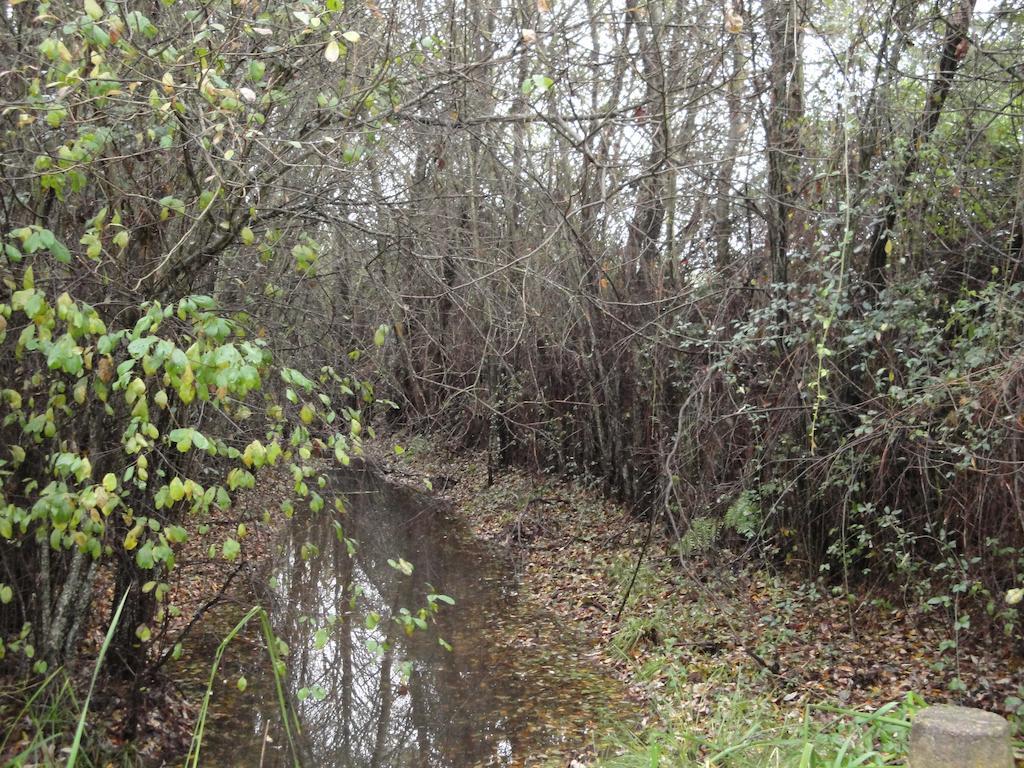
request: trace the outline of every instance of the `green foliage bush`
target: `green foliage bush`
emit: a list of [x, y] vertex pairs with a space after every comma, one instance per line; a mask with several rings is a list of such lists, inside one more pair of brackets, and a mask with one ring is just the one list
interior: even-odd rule
[[[244, 20], [231, 2], [123, 4], [56, 1], [7, 7], [0, 47], [6, 73], [0, 86], [3, 207], [0, 216], [0, 523], [0, 657], [7, 668], [40, 671], [77, 659], [86, 628], [107, 607], [97, 605], [97, 582], [112, 583], [115, 596], [130, 592], [107, 664], [136, 678], [174, 653], [177, 606], [171, 578], [191, 538], [201, 537], [210, 557], [234, 562], [242, 552], [245, 524], [211, 533], [210, 518], [230, 519], [238, 492], [256, 487], [261, 468], [278, 467], [291, 476], [293, 497], [316, 509], [324, 505], [313, 453], [327, 453], [343, 464], [359, 452], [373, 386], [333, 367], [344, 354], [311, 362], [276, 352], [266, 325], [276, 316], [286, 335], [304, 333], [291, 316], [236, 295], [236, 285], [249, 285], [265, 300], [317, 275], [323, 231], [301, 216], [280, 217], [286, 196], [297, 212], [317, 203], [304, 158], [325, 136], [336, 145], [321, 158], [340, 167], [357, 161], [351, 147], [328, 136], [328, 120], [305, 123], [310, 110], [341, 113], [348, 102], [301, 86], [359, 42], [337, 2], [312, 14], [301, 4], [249, 5]], [[362, 93], [357, 99], [366, 110], [373, 97]]]

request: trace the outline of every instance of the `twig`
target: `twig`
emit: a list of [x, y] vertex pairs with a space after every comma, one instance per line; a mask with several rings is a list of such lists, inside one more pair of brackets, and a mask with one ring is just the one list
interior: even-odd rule
[[661, 513], [662, 507], [659, 507], [659, 511], [651, 514], [648, 529], [640, 552], [628, 586], [613, 620], [617, 624], [620, 619], [636, 581], [640, 568], [648, 550], [653, 534], [655, 524]]

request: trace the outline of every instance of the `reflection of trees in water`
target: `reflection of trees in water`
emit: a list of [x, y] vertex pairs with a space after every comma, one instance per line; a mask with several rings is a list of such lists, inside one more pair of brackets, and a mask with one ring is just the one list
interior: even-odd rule
[[[553, 719], [578, 732], [588, 717], [587, 697], [598, 688], [566, 673], [576, 665], [545, 646], [541, 636], [553, 627], [550, 620], [513, 610], [512, 587], [500, 562], [483, 555], [424, 497], [353, 472], [336, 476], [333, 491], [347, 498], [344, 534], [358, 543], [353, 557], [335, 533], [334, 512], [295, 518], [282, 534], [274, 569], [277, 585], [270, 609], [277, 633], [291, 648], [287, 669], [295, 693], [302, 687], [323, 692], [323, 698], [293, 699], [304, 729], [303, 739], [307, 765], [345, 768], [423, 768], [513, 764], [554, 738]], [[233, 745], [221, 738], [211, 745], [218, 765], [289, 765], [288, 757], [280, 748], [262, 756], [264, 728], [277, 721], [269, 672], [262, 664], [249, 669], [250, 693], [236, 707], [259, 705], [264, 711], [243, 710], [253, 742]], [[436, 627], [407, 637], [399, 624], [389, 619], [404, 607], [415, 613], [426, 602], [427, 585], [456, 599], [455, 608], [442, 608]], [[411, 577], [403, 574], [387, 562], [402, 557], [415, 565]], [[368, 627], [366, 618], [371, 612], [381, 614], [380, 625]], [[386, 645], [383, 655], [367, 647], [368, 640]], [[303, 550], [313, 544], [320, 555], [303, 559]], [[439, 635], [454, 644], [450, 653], [437, 643]], [[328, 630], [327, 644], [317, 643], [318, 628]], [[527, 649], [517, 650], [515, 638], [526, 639]], [[272, 724], [269, 729], [277, 747], [282, 744]]]
[[[498, 575], [449, 535], [451, 524], [414, 494], [372, 480], [366, 474], [344, 474], [336, 490], [347, 498], [344, 534], [358, 542], [354, 556], [340, 543], [328, 512], [293, 521], [281, 539], [275, 571], [278, 585], [272, 612], [277, 633], [291, 646], [289, 673], [297, 686], [321, 690], [325, 696], [296, 702], [311, 764], [356, 767], [467, 765], [515, 751], [516, 725], [505, 712], [509, 700], [520, 698], [504, 679], [505, 691], [495, 690], [487, 664], [484, 613], [490, 614], [505, 600]], [[425, 603], [428, 583], [439, 591], [456, 594], [459, 604], [435, 628], [407, 637], [398, 623], [390, 619], [404, 607], [414, 612]], [[453, 630], [460, 639], [454, 652], [445, 651], [436, 640]], [[387, 562], [401, 556], [416, 566], [411, 576], [404, 575]], [[329, 642], [319, 650], [314, 636], [318, 628], [329, 628]], [[367, 629], [366, 616], [372, 612], [382, 615], [378, 626]], [[302, 553], [312, 543], [321, 553], [303, 561]], [[385, 645], [384, 653], [367, 648], [368, 640]]]

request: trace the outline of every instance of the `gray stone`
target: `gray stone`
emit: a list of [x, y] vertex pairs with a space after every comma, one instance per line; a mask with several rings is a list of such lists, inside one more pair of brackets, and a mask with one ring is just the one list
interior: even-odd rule
[[936, 705], [923, 710], [916, 715], [913, 721], [910, 735], [909, 768], [1014, 768], [1010, 739], [1009, 725], [1005, 719], [995, 714], [972, 708], [944, 705]]

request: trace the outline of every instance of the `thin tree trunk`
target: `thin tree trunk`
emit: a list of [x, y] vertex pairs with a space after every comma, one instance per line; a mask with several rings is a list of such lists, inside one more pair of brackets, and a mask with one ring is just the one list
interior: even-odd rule
[[643, 20], [636, 0], [627, 0], [627, 14], [637, 18], [636, 24], [646, 90], [645, 100], [635, 116], [638, 122], [650, 124], [651, 147], [639, 181], [634, 214], [630, 226], [625, 251], [626, 282], [636, 277], [640, 294], [646, 295], [650, 292], [654, 265], [657, 263], [660, 250], [658, 243], [665, 219], [664, 173], [667, 160], [670, 131], [670, 120], [665, 82], [665, 70], [661, 55], [662, 9], [660, 2], [647, 2]]
[[913, 130], [899, 175], [885, 196], [879, 218], [872, 231], [867, 266], [867, 280], [877, 291], [885, 286], [885, 274], [892, 245], [893, 232], [897, 219], [899, 202], [920, 162], [921, 151], [938, 125], [957, 70], [969, 47], [968, 33], [976, 0], [957, 0], [957, 5], [946, 21], [946, 31], [940, 53], [936, 76], [930, 84], [922, 113]]
[[772, 0], [767, 7], [768, 38], [771, 55], [770, 91], [771, 103], [767, 131], [768, 186], [767, 244], [773, 284], [787, 283], [788, 275], [790, 222], [796, 200], [800, 169], [800, 129], [803, 113], [802, 32], [802, 14], [796, 0]]
[[[743, 49], [743, 37], [738, 33], [732, 35], [730, 47], [732, 63], [732, 72], [727, 84], [726, 101], [728, 112], [728, 131], [722, 160], [715, 182], [714, 231], [716, 247], [716, 263], [719, 269], [727, 267], [732, 260], [731, 246], [732, 224], [731, 216], [732, 202], [732, 179], [739, 148], [745, 129], [745, 122], [742, 106], [745, 60]], [[742, 5], [737, 4], [733, 12], [742, 19]]]

